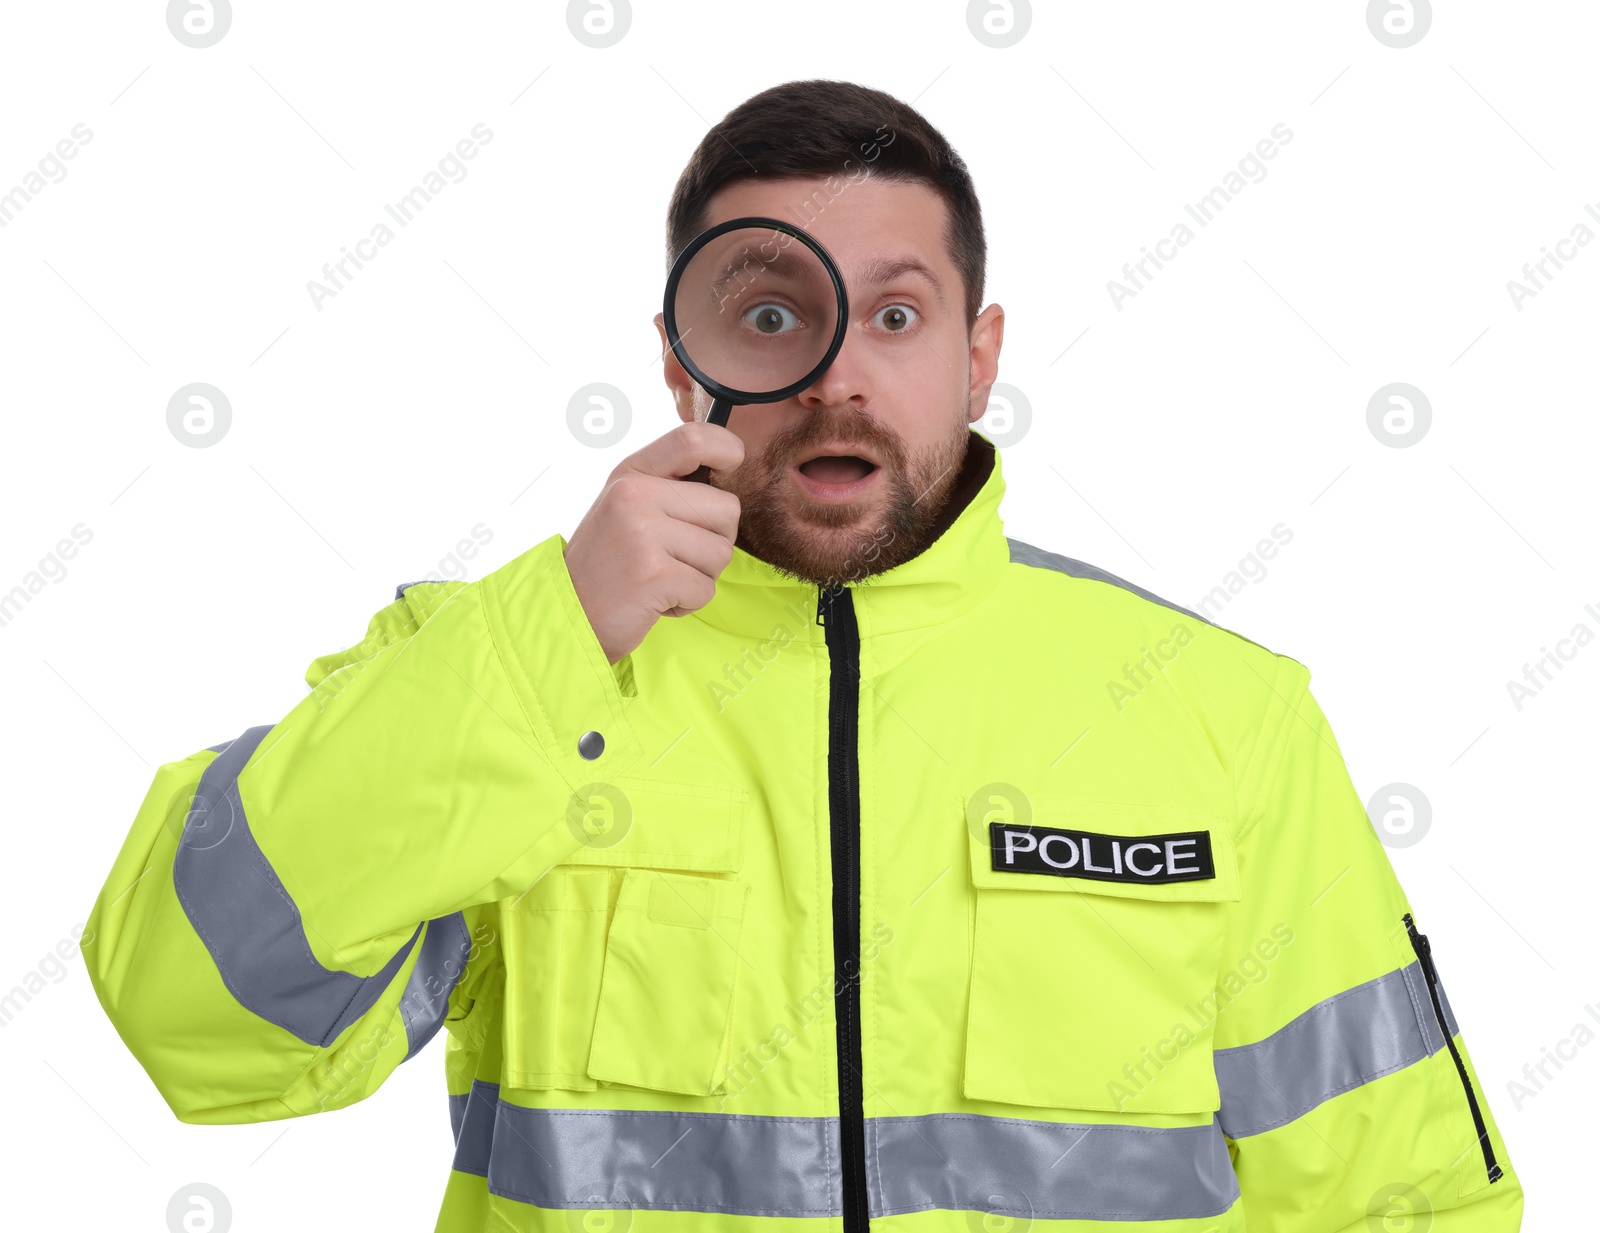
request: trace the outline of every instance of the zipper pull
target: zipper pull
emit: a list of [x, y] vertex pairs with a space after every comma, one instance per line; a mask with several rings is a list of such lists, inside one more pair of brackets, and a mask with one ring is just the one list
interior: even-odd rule
[[1413, 947], [1419, 957], [1427, 958], [1431, 956], [1431, 947], [1427, 937], [1416, 930], [1411, 913], [1403, 914], [1402, 920], [1412, 941]]
[[817, 616], [816, 623], [827, 629], [830, 622], [829, 617], [831, 610], [831, 591], [819, 585], [818, 590]]

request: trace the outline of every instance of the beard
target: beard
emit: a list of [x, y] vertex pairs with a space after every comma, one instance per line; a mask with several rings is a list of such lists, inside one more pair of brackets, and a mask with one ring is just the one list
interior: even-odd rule
[[[964, 396], [959, 414], [951, 414], [948, 432], [923, 449], [909, 452], [904, 441], [869, 414], [841, 409], [818, 410], [790, 429], [775, 435], [759, 455], [749, 456], [732, 471], [714, 476], [713, 483], [740, 498], [741, 512], [737, 545], [794, 580], [829, 588], [860, 581], [910, 560], [927, 548], [931, 531], [960, 473], [969, 438], [970, 396]], [[828, 443], [864, 445], [880, 460], [881, 481], [865, 499], [840, 505], [817, 503], [802, 494], [787, 472], [807, 451]]]

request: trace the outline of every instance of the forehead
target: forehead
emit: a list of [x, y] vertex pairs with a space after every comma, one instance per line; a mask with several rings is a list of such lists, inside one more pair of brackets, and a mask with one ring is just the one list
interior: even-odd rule
[[847, 280], [877, 281], [870, 276], [888, 258], [909, 258], [926, 264], [946, 286], [954, 285], [958, 277], [946, 245], [947, 208], [941, 196], [923, 182], [887, 182], [870, 176], [854, 181], [844, 175], [735, 181], [721, 187], [708, 202], [705, 226], [744, 216], [770, 217], [799, 226], [815, 237], [837, 260]]

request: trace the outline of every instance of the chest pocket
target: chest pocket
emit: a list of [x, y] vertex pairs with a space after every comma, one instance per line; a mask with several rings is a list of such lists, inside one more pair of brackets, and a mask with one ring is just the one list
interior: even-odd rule
[[[1131, 804], [1033, 799], [1030, 833], [1012, 840], [1010, 853], [983, 822], [968, 827], [969, 873], [974, 906], [974, 927], [962, 1089], [968, 1098], [1031, 1106], [1125, 1112], [1196, 1113], [1219, 1107], [1212, 1055], [1215, 988], [1224, 942], [1226, 902], [1240, 898], [1234, 849], [1223, 817], [1189, 810]], [[1171, 865], [1186, 874], [1205, 864], [1195, 854], [1208, 846], [1214, 877], [1159, 881]], [[1206, 841], [1166, 845], [1165, 836], [1205, 832]], [[1121, 839], [1115, 849], [1106, 841], [1081, 842], [1081, 831]], [[1054, 830], [1078, 840], [1042, 842]], [[1087, 863], [1101, 876], [1081, 876]]]
[[735, 876], [743, 861], [748, 792], [742, 789], [631, 780], [574, 802], [568, 821], [589, 841], [520, 897], [501, 904], [506, 979], [502, 1084], [511, 1087], [587, 1091], [610, 1083], [694, 1095], [717, 1094], [727, 1058], [742, 929], [749, 887]]

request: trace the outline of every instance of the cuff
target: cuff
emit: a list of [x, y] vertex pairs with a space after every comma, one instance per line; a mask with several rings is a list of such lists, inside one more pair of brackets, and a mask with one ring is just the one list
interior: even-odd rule
[[566, 540], [556, 533], [482, 579], [483, 600], [489, 628], [515, 692], [545, 757], [570, 788], [616, 778], [641, 756], [641, 743], [625, 716], [622, 686], [598, 641], [573, 586], [564, 558]]

